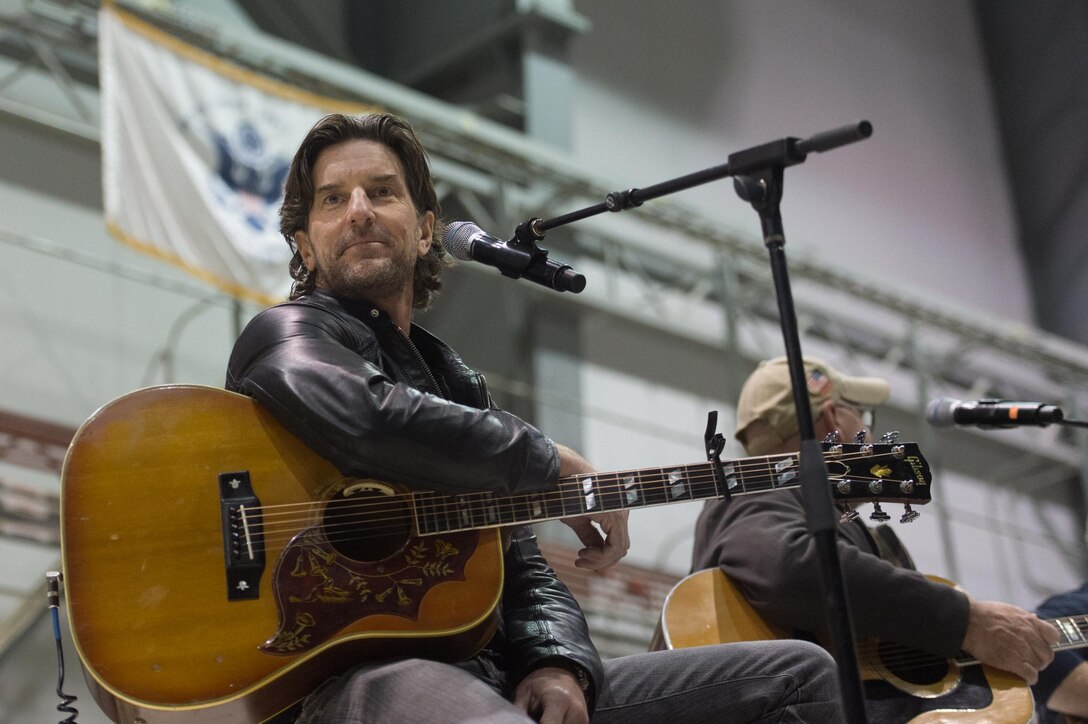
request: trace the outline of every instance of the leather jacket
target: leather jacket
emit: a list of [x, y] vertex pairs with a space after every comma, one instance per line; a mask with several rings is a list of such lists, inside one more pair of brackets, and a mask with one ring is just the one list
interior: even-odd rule
[[[350, 477], [373, 477], [415, 488], [450, 493], [492, 491], [505, 495], [555, 488], [559, 463], [555, 445], [533, 426], [493, 406], [482, 376], [470, 369], [448, 346], [415, 324], [405, 336], [382, 310], [364, 301], [340, 300], [321, 290], [262, 311], [246, 326], [236, 343], [228, 365], [226, 388], [256, 398], [288, 430]], [[603, 669], [580, 607], [541, 555], [528, 526], [514, 530], [504, 558], [505, 579], [497, 634], [475, 661], [495, 686], [508, 695], [529, 671], [550, 664], [573, 670], [582, 681], [588, 677], [587, 699], [591, 712]]]

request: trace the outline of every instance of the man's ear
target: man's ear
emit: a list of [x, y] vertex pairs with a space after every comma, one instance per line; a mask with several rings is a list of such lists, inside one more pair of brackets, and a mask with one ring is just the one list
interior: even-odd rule
[[433, 243], [433, 237], [435, 221], [435, 214], [429, 210], [421, 214], [419, 223], [420, 237], [418, 241], [417, 256], [421, 257], [425, 256], [429, 251]]
[[841, 436], [845, 436], [838, 418], [838, 408], [836, 404], [833, 400], [827, 400], [822, 403], [818, 409], [818, 417], [814, 421], [814, 427], [816, 434], [816, 439], [821, 440], [829, 433], [833, 431], [839, 431]]
[[313, 248], [307, 233], [307, 232], [300, 230], [294, 234], [294, 240], [304, 264], [308, 271], [312, 272], [314, 270], [313, 259]]

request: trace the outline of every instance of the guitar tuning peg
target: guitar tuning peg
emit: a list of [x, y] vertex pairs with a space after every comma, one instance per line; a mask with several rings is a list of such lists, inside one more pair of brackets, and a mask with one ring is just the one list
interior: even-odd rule
[[900, 519], [900, 523], [904, 524], [912, 522], [920, 517], [920, 513], [913, 510], [909, 503], [904, 505], [905, 511]]
[[880, 436], [879, 442], [882, 443], [891, 444], [897, 442], [900, 435], [900, 431], [889, 431]]
[[831, 444], [840, 442], [841, 437], [839, 432], [836, 430], [828, 432], [822, 442]]
[[848, 504], [840, 504], [839, 506], [841, 513], [839, 522], [843, 523], [858, 519], [861, 515]]
[[879, 503], [874, 503], [874, 510], [869, 516], [871, 520], [879, 522], [887, 522], [892, 517], [882, 509]]
[[863, 444], [868, 436], [868, 431], [863, 429], [858, 431], [853, 438], [853, 442], [856, 444]]

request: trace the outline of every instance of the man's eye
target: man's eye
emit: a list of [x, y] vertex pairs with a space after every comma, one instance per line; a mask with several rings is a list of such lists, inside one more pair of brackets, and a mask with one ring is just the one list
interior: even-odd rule
[[380, 197], [387, 197], [393, 195], [392, 188], [387, 186], [382, 186], [375, 189], [375, 196]]
[[340, 194], [329, 194], [324, 197], [324, 203], [329, 204], [333, 204], [338, 203], [341, 199]]

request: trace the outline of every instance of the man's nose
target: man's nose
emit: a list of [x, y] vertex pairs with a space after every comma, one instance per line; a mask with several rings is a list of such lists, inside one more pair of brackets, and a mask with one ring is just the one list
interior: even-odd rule
[[367, 223], [374, 219], [374, 210], [369, 198], [365, 190], [360, 188], [355, 188], [351, 193], [348, 205], [348, 213], [350, 222], [358, 224]]

